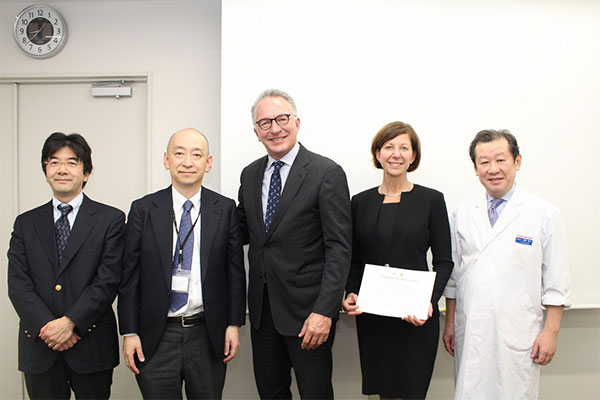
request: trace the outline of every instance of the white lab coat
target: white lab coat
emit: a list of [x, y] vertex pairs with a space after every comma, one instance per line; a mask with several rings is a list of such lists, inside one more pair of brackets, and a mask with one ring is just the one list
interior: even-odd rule
[[570, 306], [569, 297], [571, 284], [565, 233], [558, 209], [542, 199], [516, 188], [492, 229], [487, 212], [487, 200], [484, 193], [462, 203], [453, 215], [451, 226], [452, 233], [454, 269], [445, 291], [446, 298], [456, 298], [455, 326], [455, 399], [511, 399], [534, 399], [538, 397], [539, 367], [530, 357], [534, 341], [543, 328], [543, 305]]

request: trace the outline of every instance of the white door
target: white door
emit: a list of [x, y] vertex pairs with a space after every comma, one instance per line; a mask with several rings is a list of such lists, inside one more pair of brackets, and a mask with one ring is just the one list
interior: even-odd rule
[[[4, 228], [8, 219], [14, 220], [15, 212], [20, 213], [49, 201], [52, 195], [41, 168], [41, 149], [44, 141], [52, 132], [78, 133], [85, 137], [92, 150], [93, 170], [84, 191], [92, 199], [115, 206], [127, 213], [131, 201], [144, 195], [147, 190], [147, 84], [144, 80], [128, 83], [133, 89], [133, 96], [120, 98], [108, 97], [91, 97], [91, 81], [62, 79], [35, 82], [0, 85], [3, 104], [1, 128], [3, 164], [1, 170], [2, 176], [7, 175], [5, 182], [10, 182], [10, 176], [15, 178], [14, 190], [4, 191], [1, 195], [2, 204], [16, 203], [11, 216], [0, 215]], [[15, 380], [17, 319], [13, 310], [11, 318], [0, 329], [2, 337], [8, 339], [1, 342], [2, 354], [10, 356], [10, 361], [4, 357], [5, 362], [1, 363], [0, 379], [13, 380], [9, 382], [1, 382], [4, 393], [0, 394], [0, 398], [26, 398], [19, 379]], [[113, 376], [112, 397], [118, 399], [139, 398], [139, 392], [133, 376], [122, 362]], [[3, 296], [2, 313], [11, 308], [7, 296]], [[11, 104], [13, 120], [5, 119], [7, 104]], [[2, 231], [2, 238], [8, 239], [10, 229]], [[14, 135], [18, 140], [15, 146], [11, 140]], [[6, 260], [1, 263], [6, 267]]]

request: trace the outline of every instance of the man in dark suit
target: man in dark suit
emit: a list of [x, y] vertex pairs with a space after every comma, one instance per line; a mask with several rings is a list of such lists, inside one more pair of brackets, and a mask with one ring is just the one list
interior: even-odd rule
[[342, 296], [350, 264], [351, 246], [351, 222], [349, 196], [346, 178], [342, 168], [331, 160], [309, 151], [296, 141], [300, 123], [293, 99], [283, 91], [272, 89], [261, 93], [252, 108], [254, 130], [259, 140], [266, 148], [268, 155], [251, 163], [242, 171], [238, 208], [244, 243], [249, 243], [249, 303], [254, 372], [260, 398], [290, 398], [291, 368], [295, 371], [301, 398], [333, 398], [331, 349]]
[[239, 345], [239, 327], [245, 323], [245, 275], [242, 250], [234, 201], [202, 187], [203, 175], [211, 170], [212, 163], [207, 140], [198, 130], [184, 129], [171, 136], [164, 157], [164, 167], [170, 171], [172, 186], [132, 202], [126, 229], [122, 287], [119, 292], [118, 308], [121, 334], [125, 335], [123, 349], [127, 366], [134, 372], [144, 398], [182, 398], [182, 381], [184, 381], [187, 399], [208, 399], [221, 398], [227, 363], [235, 356]]
[[119, 289], [124, 214], [115, 208], [95, 202], [81, 192], [92, 170], [91, 150], [84, 138], [78, 134], [52, 133], [45, 142], [42, 151], [42, 168], [53, 193], [53, 199], [48, 203], [19, 215], [15, 222], [8, 253], [8, 284], [9, 296], [20, 319], [19, 338], [19, 370], [24, 372], [27, 391], [31, 399], [70, 399], [72, 389], [78, 399], [107, 399], [110, 395], [113, 369], [119, 362], [116, 320], [111, 306]]

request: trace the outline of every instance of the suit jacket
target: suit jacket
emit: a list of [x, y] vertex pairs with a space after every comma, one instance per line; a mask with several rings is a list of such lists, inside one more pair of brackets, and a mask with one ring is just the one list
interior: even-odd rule
[[[126, 227], [122, 285], [119, 294], [118, 309], [121, 334], [136, 333], [140, 336], [146, 361], [150, 360], [157, 347], [166, 323], [170, 302], [173, 253], [173, 212], [172, 189], [169, 187], [132, 202]], [[218, 359], [223, 358], [225, 333], [227, 325], [243, 325], [245, 321], [245, 272], [243, 264], [243, 250], [240, 242], [239, 231], [234, 201], [203, 187], [201, 191], [201, 240], [200, 244], [201, 278], [204, 312], [210, 339]]]
[[8, 286], [9, 296], [20, 319], [19, 340], [19, 370], [35, 374], [47, 371], [54, 363], [58, 353], [50, 349], [38, 335], [42, 327], [50, 321], [67, 315], [76, 325], [75, 332], [82, 338], [72, 348], [63, 352], [66, 361], [71, 369], [79, 373], [91, 373], [109, 369], [119, 365], [118, 337], [112, 305], [117, 293], [121, 276], [122, 238], [124, 227], [124, 213], [112, 207], [93, 201], [85, 195], [74, 223], [60, 264], [59, 264], [55, 237], [53, 207], [51, 202], [19, 215], [15, 221], [8, 254]]
[[351, 244], [351, 224], [349, 195], [346, 177], [341, 167], [329, 159], [309, 151], [301, 145], [282, 192], [269, 232], [265, 233], [262, 205], [262, 182], [268, 158], [264, 157], [248, 165], [242, 172], [239, 196], [238, 212], [244, 243], [249, 243], [249, 275], [248, 298], [251, 324], [257, 329], [260, 325], [264, 283], [268, 286], [269, 299], [275, 325], [280, 334], [290, 336], [298, 335], [306, 318], [313, 312], [337, 319], [341, 300], [350, 264]]
[[392, 267], [428, 271], [427, 252], [431, 247], [433, 258], [432, 262], [436, 277], [431, 301], [434, 309], [433, 317], [436, 318], [439, 314], [437, 303], [442, 295], [453, 268], [449, 222], [443, 194], [435, 190], [415, 184], [413, 190], [402, 194], [401, 204], [396, 206], [402, 207], [398, 220], [393, 222], [395, 229], [394, 248], [388, 249], [383, 247], [386, 242], [378, 230], [378, 218], [384, 198], [375, 187], [353, 196], [351, 204], [353, 225], [353, 247], [351, 269], [346, 287], [347, 293], [359, 293], [365, 264], [383, 265], [387, 263]]

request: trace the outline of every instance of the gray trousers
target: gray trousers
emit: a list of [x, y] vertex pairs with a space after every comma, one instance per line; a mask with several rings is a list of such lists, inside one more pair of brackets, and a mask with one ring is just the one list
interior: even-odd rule
[[150, 360], [146, 361], [140, 368], [140, 374], [136, 376], [137, 382], [144, 399], [182, 399], [182, 382], [184, 385], [187, 399], [221, 399], [226, 370], [226, 366], [221, 359], [217, 359], [210, 341], [205, 323], [185, 328], [179, 324], [167, 323], [157, 349]]

